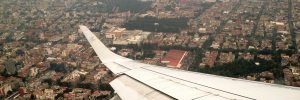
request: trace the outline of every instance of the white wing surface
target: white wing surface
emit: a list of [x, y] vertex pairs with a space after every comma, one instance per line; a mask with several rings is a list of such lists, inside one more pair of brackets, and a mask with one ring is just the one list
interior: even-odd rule
[[233, 78], [231, 78], [213, 75], [186, 71], [141, 63], [118, 55], [110, 51], [89, 29], [85, 26], [80, 25], [80, 29], [83, 33], [104, 65], [106, 65], [114, 74], [119, 75], [116, 79], [111, 82], [110, 84], [114, 89], [121, 99], [128, 100], [166, 100], [170, 99], [191, 100], [300, 100], [300, 89], [295, 87], [264, 83]]

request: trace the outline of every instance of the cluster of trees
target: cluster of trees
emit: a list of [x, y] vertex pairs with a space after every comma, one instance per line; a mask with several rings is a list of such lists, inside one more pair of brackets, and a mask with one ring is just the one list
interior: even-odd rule
[[84, 76], [81, 76], [78, 82], [63, 82], [62, 79], [64, 78], [61, 78], [57, 80], [47, 79], [42, 80], [43, 83], [46, 83], [50, 85], [57, 85], [70, 88], [74, 88], [76, 87], [80, 88], [91, 89], [93, 91], [100, 90], [104, 90], [113, 91], [113, 89], [109, 84], [105, 83], [98, 82], [94, 83], [82, 83]]
[[58, 63], [50, 63], [50, 70], [53, 70], [57, 72], [62, 72], [67, 73], [68, 71], [67, 66], [66, 68], [64, 63], [56, 64]]
[[[203, 69], [200, 69], [200, 72], [212, 74], [225, 76], [238, 78], [239, 77], [243, 77], [251, 74], [260, 73], [266, 71], [270, 71], [274, 72], [275, 77], [279, 78], [283, 76], [281, 71], [279, 70], [281, 69], [280, 64], [273, 61], [268, 61], [260, 59], [259, 59], [255, 61], [253, 60], [248, 60], [240, 59], [233, 62], [221, 65], [216, 65], [215, 67], [209, 68], [208, 66]], [[256, 61], [257, 63], [258, 61], [259, 65], [255, 64]]]
[[214, 2], [210, 3], [212, 2], [208, 2], [206, 3], [201, 4], [197, 11], [195, 11], [195, 15], [194, 18], [196, 18], [200, 16], [205, 10], [209, 8], [216, 3]]
[[[128, 29], [131, 30], [137, 29], [146, 31], [155, 32], [171, 32], [178, 33], [183, 29], [188, 27], [187, 22], [188, 22], [188, 18], [183, 17], [177, 18], [165, 18], [159, 19], [154, 17], [150, 17], [149, 16], [142, 18], [138, 18], [134, 20], [129, 21], [122, 26], [123, 27]], [[154, 24], [157, 23], [159, 24]]]
[[8, 58], [10, 59], [7, 59], [4, 63], [5, 68], [3, 72], [3, 69], [1, 75], [4, 76], [8, 77], [9, 76], [16, 76], [17, 75], [17, 71], [19, 70], [21, 66], [20, 67], [21, 63], [16, 62], [14, 59]]

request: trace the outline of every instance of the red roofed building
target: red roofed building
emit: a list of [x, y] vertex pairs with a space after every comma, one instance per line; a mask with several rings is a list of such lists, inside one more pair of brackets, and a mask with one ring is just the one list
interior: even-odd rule
[[181, 66], [181, 62], [187, 53], [186, 51], [176, 50], [171, 50], [169, 51], [168, 51], [166, 55], [161, 62], [163, 63], [167, 63], [168, 68], [169, 67], [176, 68], [180, 68]]
[[64, 93], [63, 96], [64, 94], [64, 99], [68, 100], [72, 100], [75, 99], [76, 95], [75, 93]]

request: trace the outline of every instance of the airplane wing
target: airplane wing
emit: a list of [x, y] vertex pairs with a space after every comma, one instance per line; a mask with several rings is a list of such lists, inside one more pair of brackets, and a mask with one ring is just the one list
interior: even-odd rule
[[80, 29], [85, 36], [104, 65], [108, 67], [114, 74], [118, 75], [118, 77], [110, 83], [110, 84], [121, 99], [128, 100], [142, 100], [140, 99], [161, 100], [175, 99], [186, 100], [257, 100], [300, 100], [300, 88], [266, 83], [260, 82], [250, 81], [241, 79], [225, 77], [201, 73], [187, 71], [152, 65], [146, 64], [141, 63], [118, 55], [110, 51], [89, 29], [85, 26], [80, 25]]

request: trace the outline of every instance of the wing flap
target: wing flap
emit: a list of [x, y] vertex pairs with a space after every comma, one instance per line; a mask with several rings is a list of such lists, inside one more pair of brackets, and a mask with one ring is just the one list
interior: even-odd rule
[[132, 70], [125, 73], [127, 75], [135, 79], [164, 93], [165, 93], [170, 96], [180, 100], [188, 100], [200, 98], [210, 95], [214, 95], [220, 97], [227, 97], [227, 99], [237, 99], [248, 100], [251, 98], [248, 98], [234, 94], [232, 94], [224, 92], [221, 91], [196, 84], [185, 81], [181, 79], [175, 78], [177, 77], [172, 77], [162, 74], [157, 73], [152, 71], [153, 70], [147, 70], [152, 68], [147, 67], [147, 69], [143, 68], [145, 67], [140, 67], [142, 68]]
[[172, 100], [174, 99], [170, 97], [150, 87], [139, 82], [132, 78], [125, 75], [124, 75], [122, 76], [121, 76], [112, 81], [110, 84], [118, 94], [123, 100]]

